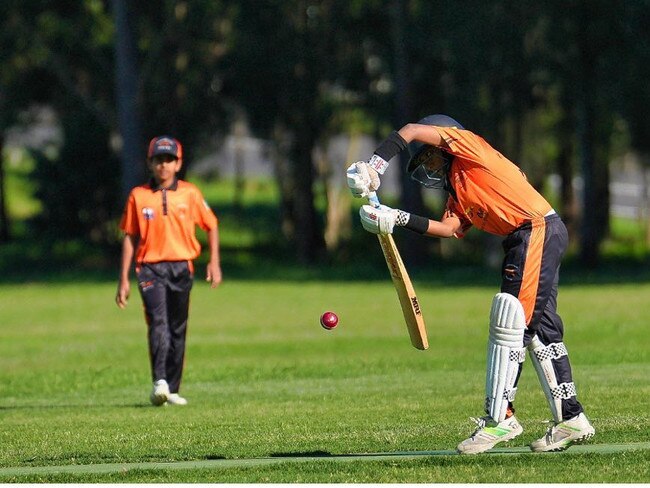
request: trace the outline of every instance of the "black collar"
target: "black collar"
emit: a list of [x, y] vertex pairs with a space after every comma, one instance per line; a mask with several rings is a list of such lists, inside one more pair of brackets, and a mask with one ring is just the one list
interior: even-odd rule
[[150, 187], [153, 192], [160, 191], [164, 189], [167, 190], [176, 191], [178, 187], [178, 179], [174, 177], [174, 180], [172, 184], [167, 188], [163, 188], [158, 185], [155, 179], [156, 178], [151, 178], [149, 182]]

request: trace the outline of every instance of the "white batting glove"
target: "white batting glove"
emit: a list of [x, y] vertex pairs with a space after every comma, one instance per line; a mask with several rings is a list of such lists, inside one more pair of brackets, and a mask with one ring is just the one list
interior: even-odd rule
[[398, 218], [399, 210], [382, 205], [378, 209], [370, 205], [363, 205], [360, 209], [360, 220], [365, 230], [374, 234], [383, 234], [381, 235], [391, 234]]
[[359, 161], [349, 166], [346, 171], [347, 181], [348, 186], [353, 196], [357, 198], [367, 197], [372, 192], [377, 190], [380, 185], [380, 179], [378, 173], [364, 161]]

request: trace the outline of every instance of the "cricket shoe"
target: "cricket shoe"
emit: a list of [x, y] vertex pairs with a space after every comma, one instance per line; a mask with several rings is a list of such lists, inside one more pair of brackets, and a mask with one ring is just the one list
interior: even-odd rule
[[563, 451], [573, 444], [582, 442], [587, 440], [594, 436], [595, 430], [583, 412], [571, 419], [558, 423], [553, 422], [546, 432], [545, 436], [531, 443], [531, 450], [536, 452]]
[[153, 389], [150, 396], [150, 400], [153, 405], [158, 406], [164, 405], [168, 401], [170, 394], [169, 387], [166, 381], [162, 379], [154, 382], [153, 385]]
[[167, 399], [167, 403], [171, 405], [187, 405], [188, 401], [183, 397], [182, 397], [177, 393], [170, 393]]
[[520, 435], [524, 430], [517, 420], [514, 415], [511, 416], [498, 423], [488, 416], [480, 418], [471, 418], [477, 425], [475, 432], [467, 439], [460, 443], [457, 447], [457, 451], [461, 454], [477, 454], [488, 450], [500, 443], [511, 440]]

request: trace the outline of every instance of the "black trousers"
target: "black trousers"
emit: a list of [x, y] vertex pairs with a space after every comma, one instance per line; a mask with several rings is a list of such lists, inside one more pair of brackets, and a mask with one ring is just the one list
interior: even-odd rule
[[167, 381], [171, 393], [178, 393], [180, 386], [184, 363], [185, 347], [190, 294], [193, 283], [193, 276], [188, 261], [175, 262], [143, 263], [137, 271], [138, 285], [143, 302], [148, 330], [148, 343], [152, 377], [153, 381], [163, 379]]
[[[563, 342], [564, 328], [563, 322], [557, 311], [558, 282], [561, 259], [568, 246], [568, 236], [566, 228], [559, 216], [552, 215], [545, 218], [543, 223], [524, 227], [510, 234], [503, 242], [505, 255], [503, 263], [501, 291], [513, 295], [522, 301], [525, 311], [530, 318], [524, 336], [524, 346], [529, 344], [535, 334], [545, 346], [550, 344]], [[558, 383], [572, 383], [572, 372], [568, 354], [552, 361], [554, 370]], [[575, 396], [562, 400], [562, 419], [569, 419], [582, 412], [583, 408]], [[535, 293], [526, 293], [527, 299], [522, 300], [523, 290], [531, 290]]]

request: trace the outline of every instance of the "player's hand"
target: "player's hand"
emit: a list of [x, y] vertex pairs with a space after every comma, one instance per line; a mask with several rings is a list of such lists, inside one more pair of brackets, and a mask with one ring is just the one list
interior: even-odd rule
[[211, 283], [211, 288], [215, 288], [221, 283], [222, 279], [222, 272], [219, 264], [213, 263], [208, 263], [206, 271], [206, 281]]
[[130, 294], [130, 283], [127, 279], [127, 281], [122, 281], [118, 284], [118, 288], [115, 300], [118, 307], [124, 309], [128, 303], [128, 299]]
[[378, 189], [380, 185], [380, 179], [378, 173], [364, 161], [360, 161], [349, 166], [346, 171], [347, 181], [348, 186], [352, 194], [356, 198], [367, 197], [369, 193]]
[[388, 234], [392, 234], [398, 215], [398, 210], [382, 205], [378, 208], [368, 205], [363, 205], [360, 209], [360, 217], [362, 225], [365, 230], [374, 234], [380, 234], [384, 235]]

